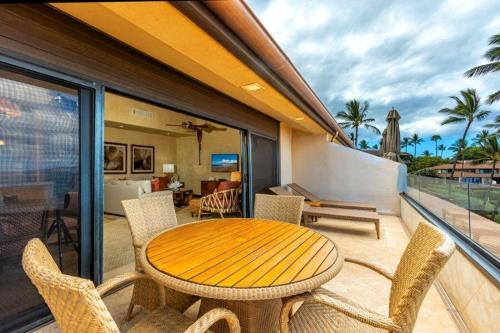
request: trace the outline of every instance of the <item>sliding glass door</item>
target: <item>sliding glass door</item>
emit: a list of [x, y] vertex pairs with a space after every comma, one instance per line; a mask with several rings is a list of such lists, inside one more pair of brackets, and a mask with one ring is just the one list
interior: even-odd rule
[[[277, 160], [278, 156], [277, 149], [277, 142], [268, 138], [254, 134], [251, 134], [250, 149], [250, 174], [251, 180], [250, 207], [253, 208], [253, 200], [256, 193], [264, 193], [271, 187], [278, 185], [278, 167]], [[249, 210], [253, 213], [253, 209]]]
[[[89, 174], [89, 164], [82, 164], [82, 134], [89, 140], [90, 122], [84, 121], [82, 105], [90, 106], [92, 95], [88, 90], [39, 77], [0, 67], [0, 293], [0, 331], [8, 331], [49, 314], [48, 309], [22, 269], [21, 260], [23, 248], [31, 238], [39, 238], [44, 242], [63, 273], [74, 275], [89, 275], [88, 260], [81, 261], [82, 239], [89, 239], [89, 234], [82, 235], [82, 225], [89, 223], [90, 209], [88, 205], [81, 210], [81, 195], [92, 195], [82, 192], [82, 185], [88, 191], [92, 187], [88, 176], [82, 179], [82, 175]], [[82, 246], [88, 254], [89, 241]], [[91, 230], [86, 226], [83, 230]], [[82, 220], [83, 214], [87, 220]]]

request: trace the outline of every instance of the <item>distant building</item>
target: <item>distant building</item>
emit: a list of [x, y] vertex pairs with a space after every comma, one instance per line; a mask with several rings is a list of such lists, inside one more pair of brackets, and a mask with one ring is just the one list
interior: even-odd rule
[[[481, 184], [488, 184], [490, 180], [492, 169], [492, 163], [488, 162], [479, 164], [475, 164], [470, 161], [465, 161], [462, 167], [462, 162], [458, 160], [456, 167], [453, 177], [458, 180], [463, 182]], [[444, 164], [428, 168], [436, 171], [436, 176], [442, 178], [449, 178], [451, 175], [453, 164]], [[500, 184], [500, 163], [497, 163], [493, 180], [495, 184]]]

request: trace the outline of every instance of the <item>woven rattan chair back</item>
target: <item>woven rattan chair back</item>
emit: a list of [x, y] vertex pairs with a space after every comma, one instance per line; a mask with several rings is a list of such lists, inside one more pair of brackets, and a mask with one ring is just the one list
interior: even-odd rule
[[30, 279], [44, 299], [55, 318], [59, 329], [62, 333], [71, 332], [104, 333], [113, 332], [119, 332], [118, 326], [115, 323], [92, 282], [81, 278], [62, 274], [45, 246], [39, 239], [36, 238], [29, 241], [24, 250], [23, 254], [22, 263], [24, 270]]
[[136, 199], [124, 200], [122, 203], [132, 235], [134, 247], [138, 249], [153, 236], [162, 231], [172, 227], [177, 226], [177, 219], [174, 206], [172, 193], [168, 192], [163, 195], [149, 196]]
[[304, 197], [298, 196], [270, 195], [262, 194], [255, 194], [254, 215], [255, 218], [275, 220], [300, 225], [304, 201]]
[[421, 222], [417, 228], [403, 254], [394, 275], [390, 296], [389, 311], [389, 316], [399, 325], [403, 328], [403, 332], [412, 332], [420, 306], [428, 290], [431, 286], [437, 275], [453, 253], [455, 246], [453, 241], [441, 231], [437, 228], [426, 222]]

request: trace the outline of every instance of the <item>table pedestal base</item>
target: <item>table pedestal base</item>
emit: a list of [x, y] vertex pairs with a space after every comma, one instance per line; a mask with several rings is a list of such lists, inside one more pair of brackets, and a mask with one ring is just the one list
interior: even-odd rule
[[[199, 317], [212, 309], [219, 307], [228, 309], [236, 314], [240, 322], [242, 333], [263, 333], [261, 332], [272, 333], [279, 332], [279, 324], [280, 312], [283, 304], [281, 299], [264, 300], [256, 301], [236, 301], [222, 300], [203, 298], [200, 305]], [[210, 328], [216, 333], [228, 333], [227, 324], [223, 321], [219, 321]]]

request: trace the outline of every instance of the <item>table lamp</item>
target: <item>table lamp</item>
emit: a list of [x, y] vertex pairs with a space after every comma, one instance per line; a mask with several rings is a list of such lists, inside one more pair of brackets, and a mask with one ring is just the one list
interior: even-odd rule
[[175, 171], [175, 165], [173, 164], [163, 164], [163, 172], [165, 176], [167, 179], [167, 184], [170, 183], [172, 177]]

